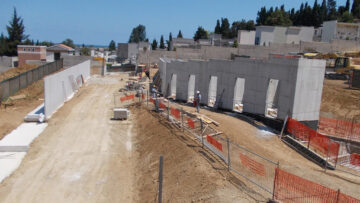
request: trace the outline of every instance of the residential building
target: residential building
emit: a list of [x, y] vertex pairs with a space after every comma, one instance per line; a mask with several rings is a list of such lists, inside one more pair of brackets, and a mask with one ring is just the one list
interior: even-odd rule
[[75, 49], [73, 49], [73, 48], [63, 44], [57, 44], [52, 46], [51, 46], [46, 49], [47, 53], [47, 61], [52, 62], [50, 61], [58, 60], [60, 59], [62, 55], [75, 55]]
[[321, 41], [324, 42], [329, 42], [333, 40], [359, 40], [360, 38], [360, 24], [354, 23], [347, 23], [339, 22], [336, 20], [332, 21], [325, 21], [323, 24]]
[[314, 27], [298, 27], [292, 26], [288, 27], [272, 26], [257, 26], [256, 28], [255, 43], [257, 45], [263, 45], [268, 46], [272, 43], [283, 44], [299, 44], [301, 40], [302, 41], [306, 41], [310, 42], [313, 41], [314, 31]]
[[238, 34], [237, 41], [239, 45], [254, 45], [255, 43], [255, 39], [256, 31], [242, 30], [238, 30]]
[[22, 66], [26, 64], [27, 62], [32, 61], [46, 61], [46, 46], [42, 46], [26, 45], [18, 45], [17, 47], [19, 66]]

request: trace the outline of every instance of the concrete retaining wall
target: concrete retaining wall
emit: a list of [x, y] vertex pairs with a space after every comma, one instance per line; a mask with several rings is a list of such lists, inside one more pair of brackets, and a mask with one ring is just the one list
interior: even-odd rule
[[49, 119], [52, 114], [69, 99], [71, 98], [78, 89], [82, 83], [81, 75], [85, 81], [90, 78], [90, 60], [84, 62], [66, 69], [62, 71], [44, 78], [44, 84], [45, 106], [45, 118]]
[[[170, 95], [171, 83], [171, 78], [176, 74], [176, 99], [187, 101], [188, 97], [188, 83], [190, 75], [195, 75], [195, 90], [200, 90], [202, 96], [201, 103], [205, 105], [209, 105], [208, 95], [211, 75], [217, 77], [216, 102], [219, 108], [233, 110], [234, 104], [234, 90], [237, 78], [241, 78], [245, 79], [245, 84], [243, 98], [243, 111], [245, 112], [264, 115], [267, 109], [266, 105], [267, 95], [276, 95], [276, 100], [274, 102], [278, 112], [277, 118], [284, 119], [288, 115], [300, 121], [311, 121], [318, 120], [319, 116], [320, 106], [325, 68], [325, 61], [321, 60], [272, 58], [267, 60], [259, 60], [243, 58], [237, 58], [233, 61], [225, 60], [198, 61], [194, 60], [186, 61], [163, 59], [159, 65], [160, 76], [162, 80], [161, 91], [166, 96]], [[278, 84], [276, 92], [268, 92], [270, 79], [278, 80]]]
[[61, 60], [50, 63], [49, 63], [34, 69], [26, 72], [14, 77], [0, 82], [0, 98], [1, 100], [13, 95], [18, 91], [21, 89], [25, 88], [35, 82], [41, 79], [45, 76], [54, 72], [55, 72], [63, 67], [63, 62], [64, 61]]
[[81, 63], [88, 60], [91, 60], [91, 57], [89, 56], [78, 56], [66, 55], [62, 55], [61, 57], [64, 61], [64, 66], [65, 68], [73, 66]]

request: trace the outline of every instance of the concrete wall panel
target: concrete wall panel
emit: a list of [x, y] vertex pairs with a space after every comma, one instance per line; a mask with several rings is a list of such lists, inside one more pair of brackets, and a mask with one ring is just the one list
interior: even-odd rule
[[74, 93], [74, 83], [73, 85], [74, 80], [69, 80], [69, 78], [76, 78], [81, 75], [82, 75], [85, 81], [90, 77], [90, 60], [84, 62], [74, 66], [52, 75], [48, 76], [44, 78], [44, 83], [45, 105], [45, 117], [48, 119], [58, 108], [64, 104], [64, 102], [71, 98]]

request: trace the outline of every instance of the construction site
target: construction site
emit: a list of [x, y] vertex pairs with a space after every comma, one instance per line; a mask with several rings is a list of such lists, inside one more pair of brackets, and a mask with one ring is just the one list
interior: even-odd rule
[[[197, 59], [160, 57], [147, 64], [139, 65], [132, 71], [115, 71], [107, 72], [106, 67], [100, 60], [88, 60], [62, 70], [58, 61], [59, 68], [46, 77], [45, 68], [23, 73], [27, 83], [14, 89], [13, 84], [21, 84], [25, 81], [20, 75], [17, 83], [11, 78], [2, 83], [2, 93], [13, 94], [1, 104], [0, 115], [0, 202], [155, 202], [160, 200], [167, 202], [360, 202], [360, 164], [359, 103], [360, 95], [357, 89], [353, 89], [343, 80], [325, 79], [327, 60], [271, 55], [267, 58]], [[199, 114], [194, 105], [199, 91], [201, 95]]]

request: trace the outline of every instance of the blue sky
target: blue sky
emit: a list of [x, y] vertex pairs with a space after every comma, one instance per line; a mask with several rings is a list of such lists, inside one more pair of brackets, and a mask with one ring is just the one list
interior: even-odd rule
[[[193, 37], [195, 31], [199, 25], [203, 26], [207, 30], [213, 31], [217, 19], [223, 17], [227, 17], [231, 23], [235, 20], [239, 20], [244, 19], [248, 20], [256, 18], [257, 11], [263, 6], [267, 7], [285, 5], [286, 10], [294, 7], [298, 9], [302, 1], [294, 0], [228, 0], [224, 1], [216, 0], [166, 0], [131, 0], [126, 1], [120, 0], [39, 0], [1, 0], [0, 13], [0, 32], [7, 34], [6, 30], [6, 26], [12, 15], [13, 8], [16, 7], [18, 14], [23, 18], [27, 34], [33, 39], [46, 40], [56, 42], [60, 42], [67, 38], [71, 38], [78, 44], [83, 44], [108, 45], [111, 39], [117, 42], [127, 42], [132, 29], [140, 23], [146, 26], [147, 36], [151, 42], [155, 37], [158, 41], [162, 33], [167, 39], [170, 31], [175, 37], [180, 29], [184, 36], [189, 38]], [[338, 0], [337, 5], [344, 5], [347, 0]], [[308, 0], [308, 4], [313, 5], [314, 0]]]

